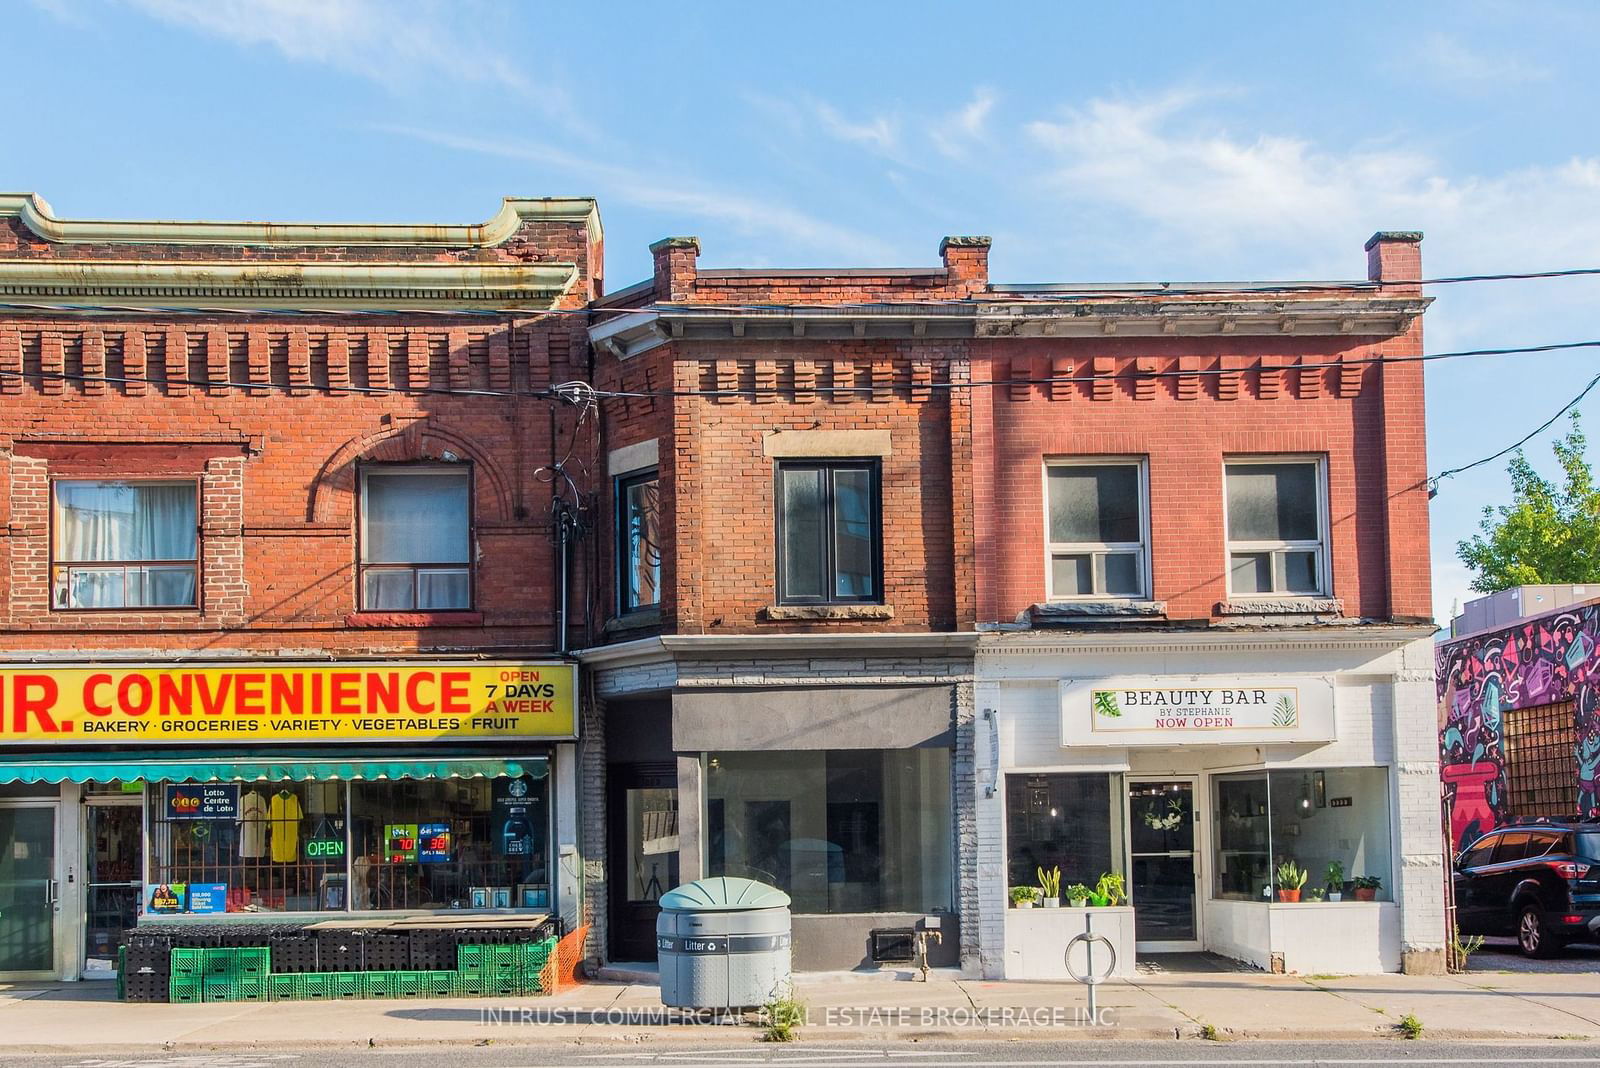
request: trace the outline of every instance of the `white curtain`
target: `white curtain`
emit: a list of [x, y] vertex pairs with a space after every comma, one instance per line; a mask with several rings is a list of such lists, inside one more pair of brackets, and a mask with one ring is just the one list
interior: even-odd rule
[[[81, 482], [56, 483], [56, 560], [84, 564], [158, 560], [195, 561], [197, 556], [196, 490], [193, 483], [163, 484], [132, 484]], [[174, 567], [137, 567], [73, 568], [67, 602], [72, 607], [95, 608], [129, 606], [186, 606], [195, 603], [195, 567], [192, 563]]]
[[465, 470], [458, 472], [368, 472], [366, 476], [364, 562], [369, 564], [388, 563], [467, 563], [469, 559], [468, 483]]

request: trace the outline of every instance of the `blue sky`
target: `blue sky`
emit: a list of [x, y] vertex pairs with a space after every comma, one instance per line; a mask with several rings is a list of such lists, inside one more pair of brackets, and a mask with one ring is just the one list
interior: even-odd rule
[[[1600, 7], [1584, 3], [1347, 3], [1336, 10], [1276, 3], [1110, 5], [893, 3], [554, 5], [473, 0], [39, 0], [12, 6], [0, 84], [11, 107], [0, 155], [0, 188], [42, 193], [62, 216], [479, 222], [508, 194], [592, 194], [602, 201], [611, 289], [648, 274], [647, 242], [669, 234], [698, 234], [707, 266], [932, 264], [944, 233], [993, 234], [992, 274], [1000, 281], [1361, 277], [1364, 239], [1376, 229], [1424, 229], [1428, 275], [1600, 265], [1600, 146], [1594, 42], [1600, 35]], [[1600, 360], [1588, 353], [1435, 363], [1428, 369], [1430, 471], [1466, 463], [1521, 437], [1578, 392]], [[1429, 351], [1600, 338], [1600, 279], [1442, 288], [1426, 322]], [[1503, 462], [1446, 482], [1433, 507], [1436, 612], [1468, 593], [1453, 547], [1507, 491]], [[1536, 465], [1551, 471], [1548, 434], [1529, 447]]]

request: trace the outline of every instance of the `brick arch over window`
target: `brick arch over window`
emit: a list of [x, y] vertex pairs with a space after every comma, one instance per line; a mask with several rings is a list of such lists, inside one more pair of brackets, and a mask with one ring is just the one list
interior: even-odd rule
[[446, 460], [448, 455], [473, 462], [475, 473], [475, 520], [481, 522], [509, 522], [514, 515], [514, 500], [510, 481], [500, 464], [484, 449], [455, 432], [421, 420], [399, 428], [390, 428], [350, 439], [327, 460], [312, 485], [308, 505], [308, 520], [317, 523], [335, 522], [337, 501], [354, 492], [356, 467], [359, 462], [413, 462]]

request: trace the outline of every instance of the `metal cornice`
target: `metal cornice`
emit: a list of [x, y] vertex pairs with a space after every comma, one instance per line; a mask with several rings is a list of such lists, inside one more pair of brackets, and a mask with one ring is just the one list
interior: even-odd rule
[[476, 248], [497, 246], [512, 237], [526, 221], [583, 223], [590, 242], [601, 240], [602, 229], [595, 199], [585, 197], [505, 198], [497, 215], [481, 224], [307, 223], [303, 222], [67, 220], [56, 217], [46, 200], [33, 193], [0, 193], [0, 218], [16, 217], [33, 233], [52, 243], [211, 245], [299, 247], [332, 246], [367, 246]]
[[194, 301], [212, 307], [269, 308], [470, 308], [494, 310], [545, 310], [572, 288], [579, 275], [575, 263], [424, 263], [115, 261], [111, 260], [0, 260], [0, 296], [16, 302], [94, 301], [121, 306], [163, 306]]

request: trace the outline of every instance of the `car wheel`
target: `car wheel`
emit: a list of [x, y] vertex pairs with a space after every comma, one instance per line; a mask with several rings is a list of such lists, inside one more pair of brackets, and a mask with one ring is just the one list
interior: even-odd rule
[[1543, 911], [1537, 904], [1527, 904], [1521, 909], [1517, 927], [1517, 939], [1520, 950], [1527, 957], [1541, 959], [1552, 957], [1559, 951], [1560, 944], [1544, 924]]

